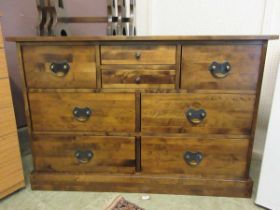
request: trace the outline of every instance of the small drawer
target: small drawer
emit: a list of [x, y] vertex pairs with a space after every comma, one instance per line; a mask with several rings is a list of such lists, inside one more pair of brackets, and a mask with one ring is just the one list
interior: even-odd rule
[[182, 89], [195, 90], [211, 90], [215, 91], [219, 90], [226, 91], [233, 91], [237, 92], [242, 91], [249, 91], [254, 92], [256, 91], [261, 69], [260, 66], [262, 51], [262, 45], [220, 44], [215, 45], [187, 45], [183, 46], [182, 54], [181, 87]]
[[4, 51], [4, 49], [0, 49], [0, 79], [5, 78], [9, 77], [8, 76], [7, 67], [6, 59]]
[[34, 131], [59, 131], [104, 132], [135, 132], [135, 95], [131, 93], [74, 93], [29, 93], [29, 98], [32, 124]]
[[247, 160], [247, 156], [249, 144], [249, 139], [200, 139], [176, 137], [149, 137], [145, 136], [142, 137], [141, 152], [142, 165], [141, 165], [143, 173], [164, 174], [180, 174], [197, 178], [215, 178], [238, 179], [246, 177]]
[[160, 88], [171, 89], [175, 88], [175, 82], [176, 70], [168, 70], [163, 68], [155, 69], [150, 68], [146, 67], [148, 68], [136, 69], [102, 69], [102, 87], [105, 88]]
[[142, 94], [141, 111], [142, 122], [141, 123], [142, 132], [147, 133], [178, 133], [201, 134], [225, 134], [250, 135], [255, 103], [255, 95], [225, 94], [179, 94], [175, 93], [163, 94], [153, 94], [146, 93]]
[[23, 59], [24, 67], [26, 78], [27, 86], [30, 88], [58, 88], [62, 89], [67, 88], [96, 88], [96, 54], [94, 46], [23, 46]]
[[117, 137], [87, 136], [79, 136], [57, 135], [33, 135], [33, 155], [36, 171], [61, 172], [92, 172], [123, 173], [135, 173], [135, 143], [134, 137]]
[[156, 45], [124, 45], [122, 46], [101, 46], [101, 63], [104, 64], [176, 64], [176, 46], [168, 45], [160, 45], [162, 46]]

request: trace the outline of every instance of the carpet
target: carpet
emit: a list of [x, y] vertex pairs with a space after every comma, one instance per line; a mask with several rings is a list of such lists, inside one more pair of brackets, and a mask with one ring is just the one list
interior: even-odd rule
[[103, 209], [106, 210], [144, 210], [143, 208], [139, 207], [134, 204], [127, 201], [121, 196], [119, 196], [115, 198], [108, 206]]

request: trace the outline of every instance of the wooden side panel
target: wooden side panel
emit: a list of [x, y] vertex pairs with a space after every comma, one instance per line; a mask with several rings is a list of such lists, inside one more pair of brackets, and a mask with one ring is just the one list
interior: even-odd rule
[[9, 77], [8, 76], [7, 67], [6, 60], [4, 52], [4, 49], [0, 49], [0, 79], [3, 78]]
[[[135, 137], [118, 137], [84, 136], [53, 135], [40, 135], [42, 136], [33, 135], [33, 151], [36, 171], [68, 172], [96, 172], [119, 173], [135, 173]], [[78, 151], [92, 151], [93, 157], [86, 163], [81, 163], [74, 154]]]
[[[142, 163], [142, 173], [167, 174], [182, 174], [189, 177], [200, 178], [209, 178], [232, 179], [244, 179], [246, 176], [246, 167], [247, 155], [249, 143], [249, 139], [200, 139], [176, 137], [148, 137], [144, 136], [142, 139], [141, 153]], [[186, 152], [196, 153], [199, 152], [202, 154], [202, 161], [196, 166], [191, 166], [185, 161], [184, 156]]]
[[10, 86], [9, 79], [7, 78], [5, 79], [0, 79], [0, 109], [7, 108], [11, 108], [13, 106], [11, 93], [10, 90]]
[[105, 88], [140, 88], [138, 89], [145, 88], [165, 88], [170, 89], [175, 88], [175, 77], [176, 73], [175, 70], [155, 70], [146, 68], [145, 70], [131, 70], [133, 69], [127, 70], [126, 69], [120, 70], [102, 70], [102, 87]]
[[[235, 90], [235, 91], [242, 90], [256, 91], [260, 70], [260, 66], [262, 49], [262, 45], [236, 45], [229, 43], [228, 44], [208, 45], [187, 45], [183, 46], [182, 61], [182, 68], [181, 87], [182, 89], [195, 90]], [[222, 63], [227, 61], [231, 64], [231, 69], [228, 75], [224, 78], [215, 78], [208, 69], [212, 62], [217, 62]]]
[[[24, 179], [22, 165], [19, 148], [18, 137], [16, 131], [14, 131], [7, 135], [2, 135], [4, 134], [0, 131], [1, 135], [0, 136], [0, 199], [9, 194], [23, 187], [24, 187]], [[14, 122], [11, 126], [15, 127]], [[6, 118], [6, 120], [10, 120], [12, 119]], [[2, 111], [1, 109], [0, 114]], [[2, 119], [2, 114], [1, 117]]]
[[0, 41], [0, 48], [3, 48], [4, 46], [2, 34], [2, 27], [0, 25], [0, 36], [1, 34]]
[[[67, 93], [29, 93], [31, 116], [34, 131], [88, 131], [105, 132], [103, 131], [112, 132], [135, 132], [135, 96], [133, 93], [129, 94], [115, 93], [71, 93]], [[83, 122], [78, 121], [73, 114], [74, 107], [83, 108], [89, 108], [92, 113], [88, 120]]]
[[176, 46], [170, 45], [140, 45], [135, 44], [134, 45], [130, 45], [108, 46], [101, 46], [101, 63], [104, 64], [161, 64], [159, 65], [168, 64], [176, 64]]
[[0, 136], [4, 136], [9, 135], [12, 133], [17, 133], [15, 120], [13, 106], [10, 89], [9, 81], [8, 77], [7, 79], [0, 79], [0, 117]]
[[[23, 46], [23, 58], [24, 68], [26, 76], [27, 86], [30, 88], [75, 88], [96, 88], [96, 52], [94, 46]], [[61, 77], [57, 76], [52, 72], [50, 68], [52, 63], [61, 63], [66, 62], [70, 65], [70, 69], [66, 75]]]
[[[141, 109], [142, 113], [142, 121], [141, 126], [144, 133], [154, 132], [157, 133], [178, 133], [201, 134], [233, 134], [250, 135], [254, 109], [255, 99], [254, 95], [222, 94], [148, 94], [142, 94], [142, 105]], [[199, 124], [195, 125], [188, 120], [186, 113], [189, 109], [193, 109], [198, 110], [203, 109], [206, 113], [205, 119]]]
[[0, 125], [0, 199], [9, 194], [21, 188], [25, 186], [24, 181], [23, 172], [18, 139], [13, 107], [11, 95], [10, 90], [9, 79], [7, 78], [5, 79], [0, 79]]

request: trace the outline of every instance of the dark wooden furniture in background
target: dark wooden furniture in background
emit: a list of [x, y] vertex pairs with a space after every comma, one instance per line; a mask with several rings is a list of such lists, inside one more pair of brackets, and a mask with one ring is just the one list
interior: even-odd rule
[[5, 54], [2, 34], [0, 25], [0, 199], [8, 195], [25, 186], [20, 152], [16, 125], [13, 105], [8, 74]]
[[245, 197], [250, 197], [253, 183], [249, 176], [249, 171], [262, 78], [268, 40], [279, 38], [275, 36], [184, 36], [162, 37], [105, 37], [12, 37], [7, 40], [17, 42], [20, 64], [23, 74], [25, 93], [26, 113], [32, 138], [32, 148], [35, 169], [31, 177], [32, 189], [45, 190], [125, 191], [130, 192], [188, 194]]

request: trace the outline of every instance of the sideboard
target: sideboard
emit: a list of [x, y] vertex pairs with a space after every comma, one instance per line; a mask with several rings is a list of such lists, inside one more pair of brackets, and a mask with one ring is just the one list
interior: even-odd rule
[[32, 189], [39, 190], [121, 191], [132, 192], [186, 194], [245, 197], [251, 196], [253, 182], [249, 176], [249, 172], [267, 45], [269, 39], [277, 39], [277, 36], [162, 36], [128, 37], [97, 36], [93, 37], [74, 37], [11, 37], [7, 40], [17, 42], [20, 67], [23, 75], [25, 107], [32, 143], [34, 170], [31, 177]]

